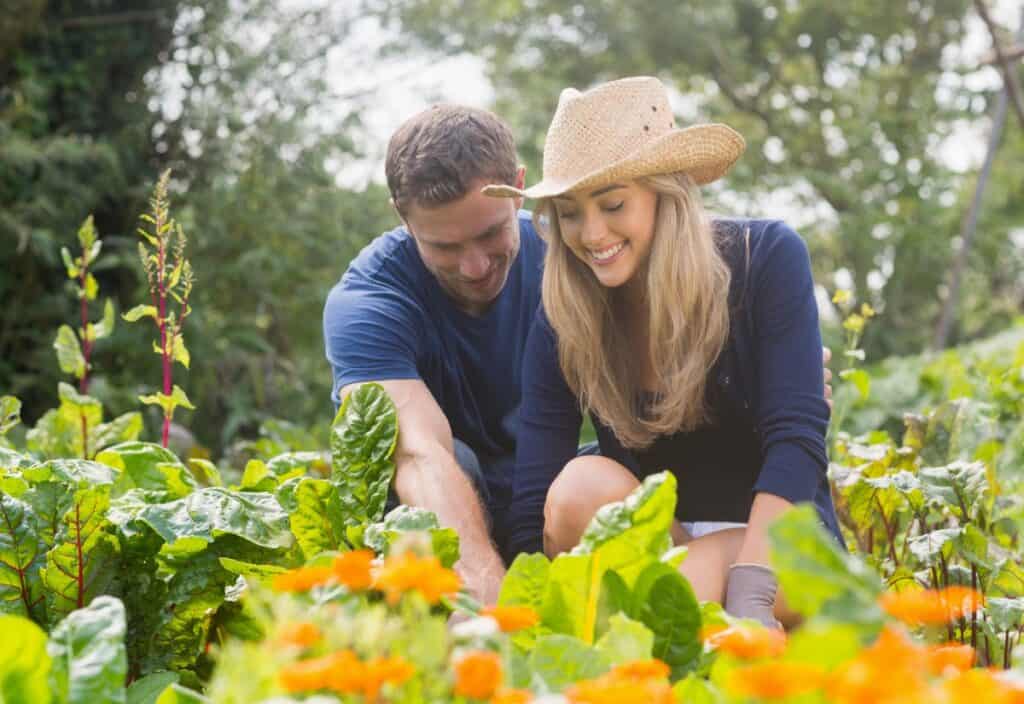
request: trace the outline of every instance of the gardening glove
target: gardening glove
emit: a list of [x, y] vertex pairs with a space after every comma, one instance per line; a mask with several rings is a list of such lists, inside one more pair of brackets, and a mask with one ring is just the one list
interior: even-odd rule
[[770, 628], [781, 629], [781, 624], [773, 617], [778, 584], [773, 571], [766, 566], [749, 563], [738, 563], [730, 566], [724, 606], [726, 611], [734, 617], [755, 619]]

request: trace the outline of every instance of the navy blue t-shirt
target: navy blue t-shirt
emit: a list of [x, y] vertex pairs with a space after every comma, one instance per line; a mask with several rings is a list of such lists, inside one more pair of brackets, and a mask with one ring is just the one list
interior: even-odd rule
[[[403, 226], [377, 237], [352, 261], [342, 279], [332, 289], [325, 305], [323, 321], [326, 353], [333, 375], [332, 399], [339, 404], [338, 391], [346, 385], [373, 380], [422, 379], [449, 421], [454, 436], [476, 451], [484, 466], [515, 453], [522, 360], [529, 330], [539, 305], [544, 243], [535, 232], [528, 212], [519, 212], [520, 251], [509, 272], [507, 283], [490, 309], [478, 318], [457, 308], [422, 261], [413, 238]], [[494, 500], [506, 504], [511, 492], [511, 475], [487, 476], [488, 488]]]

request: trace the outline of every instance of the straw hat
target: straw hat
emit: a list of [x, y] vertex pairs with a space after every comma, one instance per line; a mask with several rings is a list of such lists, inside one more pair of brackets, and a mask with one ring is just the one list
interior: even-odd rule
[[571, 88], [563, 91], [547, 134], [543, 157], [543, 180], [524, 191], [508, 185], [489, 185], [483, 188], [483, 194], [496, 197], [546, 198], [582, 188], [595, 188], [621, 180], [666, 173], [685, 171], [699, 184], [709, 183], [723, 176], [744, 151], [745, 143], [741, 135], [725, 124], [700, 124], [681, 129], [676, 127], [665, 86], [654, 77], [632, 77], [605, 83], [583, 93]]

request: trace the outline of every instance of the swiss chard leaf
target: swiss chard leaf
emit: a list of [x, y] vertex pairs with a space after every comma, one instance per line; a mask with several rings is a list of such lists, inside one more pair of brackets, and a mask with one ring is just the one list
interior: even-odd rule
[[654, 645], [654, 635], [649, 628], [637, 621], [633, 620], [618, 612], [610, 617], [608, 629], [596, 644], [596, 649], [604, 654], [612, 665], [616, 665], [631, 661], [646, 660], [651, 658]]
[[333, 479], [338, 485], [347, 525], [378, 521], [382, 517], [388, 490], [395, 468], [392, 458], [398, 437], [397, 416], [394, 404], [379, 384], [368, 383], [360, 386], [345, 398], [334, 420], [331, 439]]
[[368, 525], [362, 536], [363, 544], [380, 554], [388, 554], [392, 544], [399, 535], [410, 532], [426, 532], [430, 535], [432, 551], [445, 567], [451, 567], [459, 559], [459, 545], [457, 533], [449, 528], [441, 528], [436, 514], [423, 508], [400, 505], [387, 514], [382, 521]]
[[702, 623], [700, 607], [689, 583], [678, 570], [661, 563], [654, 563], [647, 567], [640, 576], [634, 589], [632, 618], [642, 623], [654, 633], [653, 655], [671, 666], [673, 678], [678, 678], [696, 666], [702, 652], [702, 645], [699, 635]]
[[0, 632], [3, 636], [0, 640], [0, 701], [12, 704], [50, 704], [51, 694], [48, 679], [52, 661], [46, 651], [47, 636], [39, 626], [25, 618], [0, 614]]
[[153, 443], [134, 441], [128, 441], [109, 447], [98, 454], [95, 460], [119, 471], [114, 493], [115, 497], [135, 488], [153, 492], [161, 492], [169, 499], [180, 498], [186, 496], [198, 487], [193, 475], [180, 461], [175, 454], [159, 445]]
[[32, 520], [31, 509], [29, 505], [6, 494], [0, 493], [0, 612], [24, 616], [45, 624], [45, 619], [42, 609], [42, 587], [39, 571], [45, 560], [46, 545], [41, 539]]
[[21, 404], [20, 400], [13, 396], [6, 395], [0, 397], [0, 437], [4, 436], [15, 426], [20, 422], [20, 418]]
[[583, 679], [591, 679], [601, 675], [609, 669], [611, 664], [607, 656], [595, 647], [588, 645], [573, 637], [559, 634], [540, 637], [529, 657], [529, 663], [533, 671], [543, 682], [549, 691], [558, 692], [571, 684]]
[[50, 682], [60, 701], [69, 704], [124, 704], [126, 700], [125, 680], [127, 672], [127, 659], [124, 642], [126, 627], [125, 608], [118, 599], [108, 596], [96, 597], [88, 607], [74, 611], [57, 624], [51, 633], [47, 650], [53, 662], [50, 678]]

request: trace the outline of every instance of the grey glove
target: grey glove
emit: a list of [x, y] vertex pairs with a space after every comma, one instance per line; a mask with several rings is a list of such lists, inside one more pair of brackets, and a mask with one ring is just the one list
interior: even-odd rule
[[754, 619], [771, 628], [781, 629], [781, 625], [774, 617], [775, 602], [778, 586], [777, 580], [772, 570], [766, 566], [748, 563], [740, 563], [730, 566], [724, 608], [733, 617]]

